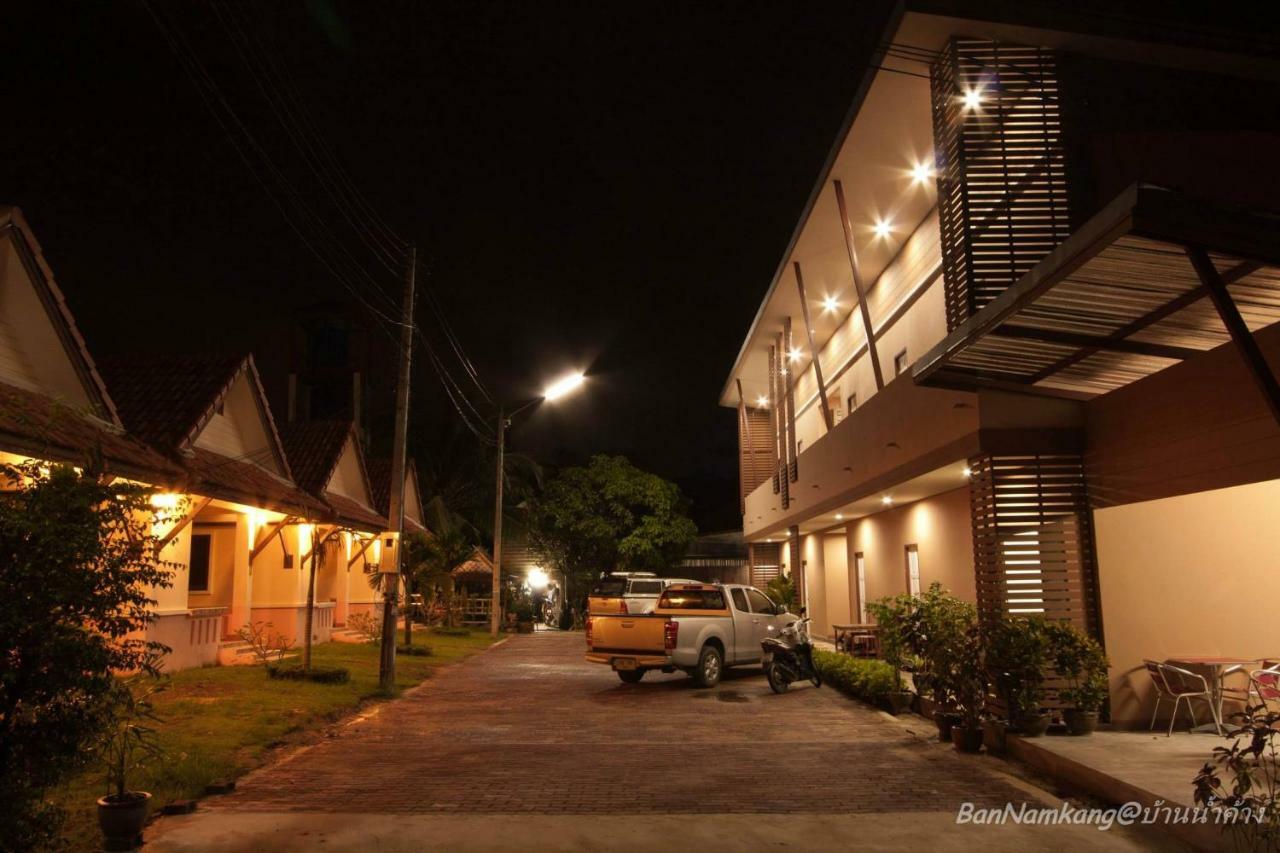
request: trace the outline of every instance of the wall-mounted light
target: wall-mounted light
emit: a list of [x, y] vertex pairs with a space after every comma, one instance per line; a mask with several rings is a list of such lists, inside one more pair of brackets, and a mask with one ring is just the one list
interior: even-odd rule
[[788, 355], [789, 359], [793, 362], [798, 361], [801, 357], [801, 352], [799, 348], [793, 348], [789, 350]]
[[881, 499], [882, 504], [886, 506], [892, 505], [893, 501], [892, 497], [888, 495], [884, 495]]
[[968, 478], [972, 476], [972, 471], [970, 467], [967, 466], [963, 468], [962, 473], [964, 477]]
[[838, 300], [833, 296], [826, 296], [823, 302], [823, 307], [826, 312], [831, 313], [836, 311], [839, 306]]
[[981, 88], [976, 88], [968, 89], [964, 92], [963, 99], [964, 107], [968, 110], [975, 110], [981, 105], [982, 99], [982, 93]]

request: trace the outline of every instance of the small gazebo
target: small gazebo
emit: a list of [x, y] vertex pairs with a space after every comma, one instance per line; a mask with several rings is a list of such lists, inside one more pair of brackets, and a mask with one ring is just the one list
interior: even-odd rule
[[470, 558], [453, 569], [451, 573], [456, 591], [462, 596], [462, 622], [467, 623], [488, 624], [490, 616], [490, 608], [492, 593], [493, 562], [484, 550], [478, 547], [473, 552]]

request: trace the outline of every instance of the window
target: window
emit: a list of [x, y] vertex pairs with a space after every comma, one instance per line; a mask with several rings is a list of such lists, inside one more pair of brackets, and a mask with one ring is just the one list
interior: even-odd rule
[[735, 609], [740, 612], [749, 612], [749, 608], [746, 596], [742, 589], [731, 589], [731, 596]]
[[918, 552], [918, 546], [914, 544], [906, 546], [906, 560], [908, 592], [913, 596], [919, 596], [921, 593], [921, 585], [920, 570]]
[[211, 545], [212, 536], [208, 534], [194, 534], [191, 539], [191, 551], [189, 565], [189, 592], [209, 592]]
[[866, 574], [864, 553], [858, 552], [855, 557], [856, 590], [857, 598], [855, 610], [860, 624], [867, 624], [866, 597]]
[[632, 581], [629, 592], [633, 595], [657, 595], [662, 591], [663, 585], [661, 581], [653, 580], [645, 581]]
[[857, 408], [858, 400], [856, 392], [850, 394], [847, 399], [847, 410], [850, 414]]
[[591, 591], [591, 595], [597, 597], [620, 597], [626, 594], [627, 586], [627, 580], [624, 578], [610, 576], [600, 580]]
[[776, 609], [774, 605], [770, 599], [762, 593], [754, 589], [747, 589], [746, 594], [748, 599], [753, 613], [770, 614], [774, 614]]
[[657, 607], [667, 609], [706, 610], [726, 610], [726, 604], [722, 589], [669, 589], [662, 594]]
[[832, 420], [833, 424], [837, 424], [843, 420], [845, 416], [845, 412], [841, 407], [841, 396], [838, 389], [828, 395], [827, 403], [832, 415]]
[[907, 358], [907, 350], [904, 349], [894, 356], [894, 363], [895, 377], [905, 373], [908, 365]]

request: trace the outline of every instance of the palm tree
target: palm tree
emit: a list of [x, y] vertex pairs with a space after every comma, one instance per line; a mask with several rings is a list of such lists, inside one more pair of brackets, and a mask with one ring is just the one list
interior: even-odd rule
[[[407, 540], [402, 575], [407, 600], [411, 592], [429, 588], [444, 583], [452, 584], [451, 571], [471, 557], [475, 546], [467, 531], [460, 527], [448, 527], [437, 533], [415, 536]], [[406, 613], [405, 628], [405, 646], [412, 646], [411, 614]]]

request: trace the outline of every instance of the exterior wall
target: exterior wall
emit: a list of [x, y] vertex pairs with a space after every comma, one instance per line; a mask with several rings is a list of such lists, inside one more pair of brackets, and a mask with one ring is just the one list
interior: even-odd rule
[[354, 500], [366, 506], [372, 506], [373, 501], [368, 492], [357, 455], [358, 451], [353, 440], [349, 437], [344, 445], [339, 461], [329, 481], [325, 486], [325, 490]]
[[850, 616], [850, 602], [849, 595], [850, 573], [848, 560], [847, 537], [843, 531], [837, 533], [826, 533], [822, 535], [823, 562], [825, 578], [824, 588], [825, 622], [820, 625], [821, 633], [826, 636], [832, 636], [834, 632], [831, 627], [835, 624], [848, 624], [854, 621]]
[[195, 445], [232, 458], [250, 457], [255, 464], [278, 475], [284, 475], [273, 454], [264, 452], [265, 448], [273, 447], [274, 439], [269, 434], [267, 423], [259, 409], [257, 391], [253, 386], [250, 372], [245, 370], [235, 381], [224, 399], [223, 412], [214, 415], [195, 440]]
[[[1154, 701], [1152, 687], [1143, 666], [1143, 659], [1163, 660], [1180, 655], [1238, 655], [1244, 658], [1280, 657], [1280, 630], [1267, 607], [1277, 579], [1275, 556], [1280, 553], [1280, 527], [1275, 522], [1275, 508], [1280, 505], [1280, 479], [1265, 482], [1101, 509], [1094, 511], [1106, 649], [1111, 660], [1111, 712], [1117, 726], [1146, 727], [1150, 721]], [[1167, 721], [1170, 705], [1163, 702], [1161, 711]]]
[[216, 664], [223, 623], [223, 612], [219, 609], [190, 611], [184, 609], [180, 612], [161, 614], [148, 626], [146, 634], [147, 640], [163, 643], [172, 650], [164, 657], [163, 670], [169, 672]]
[[805, 583], [807, 614], [812, 620], [812, 633], [818, 636], [831, 636], [830, 623], [827, 614], [825, 551], [822, 534], [812, 534], [802, 537], [801, 550]]
[[[856, 520], [847, 525], [849, 556], [845, 564], [853, 566], [853, 554], [862, 553], [865, 561], [867, 599], [871, 602], [907, 591], [906, 547], [913, 544], [918, 547], [922, 590], [937, 580], [953, 594], [970, 601], [976, 601], [973, 565], [973, 548], [968, 488], [960, 488]], [[856, 591], [856, 583], [851, 578], [849, 583]]]

